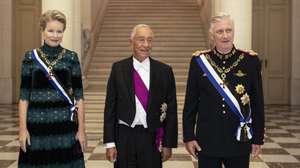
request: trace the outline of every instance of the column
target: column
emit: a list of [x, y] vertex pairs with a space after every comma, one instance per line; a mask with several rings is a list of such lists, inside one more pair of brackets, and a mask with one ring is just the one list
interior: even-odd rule
[[237, 48], [246, 49], [251, 49], [252, 47], [252, 0], [243, 0], [239, 1], [235, 0], [214, 0], [213, 5], [213, 15], [217, 14], [220, 12], [224, 12], [230, 14], [235, 23], [235, 40], [234, 42]]
[[12, 63], [13, 54], [12, 49], [12, 39], [13, 35], [12, 30], [13, 32], [12, 21], [13, 19], [12, 14], [13, 16], [12, 7], [12, 1], [10, 0], [1, 0], [0, 3], [0, 21], [1, 19], [0, 26], [0, 79], [0, 104], [11, 104], [13, 100], [13, 90]]
[[54, 9], [58, 10], [62, 12], [66, 15], [67, 21], [66, 31], [65, 31], [63, 40], [62, 45], [62, 46], [66, 48], [74, 51], [81, 55], [81, 13], [80, 0], [43, 0], [42, 3], [42, 11], [43, 13], [48, 10], [52, 10]]
[[293, 0], [292, 3], [292, 17], [291, 21], [292, 31], [291, 39], [292, 43], [291, 54], [292, 55], [291, 60], [292, 71], [291, 78], [291, 104], [294, 105], [300, 105], [300, 65], [299, 49], [300, 43], [299, 35], [300, 33], [300, 19], [299, 21], [300, 13], [300, 1], [298, 0]]

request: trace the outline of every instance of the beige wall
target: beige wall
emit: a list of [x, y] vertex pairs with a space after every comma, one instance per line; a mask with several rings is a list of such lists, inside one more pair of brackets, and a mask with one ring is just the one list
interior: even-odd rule
[[291, 104], [298, 105], [300, 105], [300, 56], [299, 52], [300, 40], [300, 14], [300, 1], [298, 0], [293, 0], [292, 3], [292, 41], [292, 53], [291, 51], [292, 57], [292, 62], [291, 60], [292, 66], [291, 85]]
[[252, 49], [252, 0], [214, 0], [213, 3], [213, 15], [223, 12], [230, 14], [234, 21], [235, 27], [235, 39], [234, 43], [237, 48], [248, 49]]
[[13, 40], [12, 33], [13, 29], [12, 24], [13, 17], [12, 13], [12, 5], [13, 5], [11, 0], [1, 0], [0, 3], [0, 21], [1, 19], [0, 26], [0, 79], [0, 104], [8, 104], [12, 103], [13, 86], [12, 67], [12, 38]]
[[91, 16], [92, 16], [91, 13], [92, 13], [91, 8], [92, 8], [91, 5], [91, 0], [81, 0], [80, 5], [81, 3], [81, 19], [82, 29], [91, 29], [91, 22], [92, 24], [91, 19], [92, 21]]

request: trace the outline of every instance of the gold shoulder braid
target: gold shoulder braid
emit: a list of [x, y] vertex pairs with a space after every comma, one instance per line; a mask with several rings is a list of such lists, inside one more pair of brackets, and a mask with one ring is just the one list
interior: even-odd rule
[[198, 56], [202, 54], [205, 54], [211, 51], [211, 49], [206, 49], [208, 50], [200, 50], [202, 51], [198, 50], [196, 51], [191, 55], [194, 56]]
[[244, 56], [242, 53], [238, 58], [232, 65], [225, 69], [223, 69], [216, 64], [207, 53], [206, 55], [205, 55], [207, 59], [210, 63], [221, 75], [222, 80], [225, 81], [226, 75], [228, 73], [240, 63], [240, 60], [241, 62], [244, 58]]
[[46, 56], [48, 55], [46, 54], [41, 50], [38, 47], [37, 51], [41, 54], [40, 55], [43, 60], [47, 65], [49, 70], [49, 75], [52, 76], [53, 76], [53, 68], [57, 63], [60, 59], [62, 59], [66, 51], [64, 48], [60, 53], [59, 53], [57, 58], [54, 60], [50, 62], [47, 58]]
[[255, 51], [251, 50], [246, 50], [238, 49], [241, 51], [247, 53], [251, 56], [257, 56], [258, 55]]

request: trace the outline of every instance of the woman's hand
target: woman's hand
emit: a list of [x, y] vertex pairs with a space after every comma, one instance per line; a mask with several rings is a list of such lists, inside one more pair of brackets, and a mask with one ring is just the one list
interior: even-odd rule
[[76, 134], [76, 138], [75, 136], [76, 140], [78, 140], [80, 143], [80, 145], [83, 153], [85, 151], [87, 147], [87, 143], [86, 134], [84, 129], [79, 129]]
[[26, 152], [26, 145], [27, 143], [30, 147], [31, 144], [30, 139], [30, 135], [27, 129], [20, 129], [19, 132], [19, 143], [21, 148], [23, 152]]

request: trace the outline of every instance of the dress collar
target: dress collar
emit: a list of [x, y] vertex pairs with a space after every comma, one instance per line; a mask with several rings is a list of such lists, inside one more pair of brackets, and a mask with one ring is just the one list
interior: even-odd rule
[[43, 47], [42, 45], [41, 50], [45, 53], [50, 56], [56, 55], [62, 51], [64, 49], [59, 45], [55, 47], [52, 47], [47, 44], [44, 42]]

